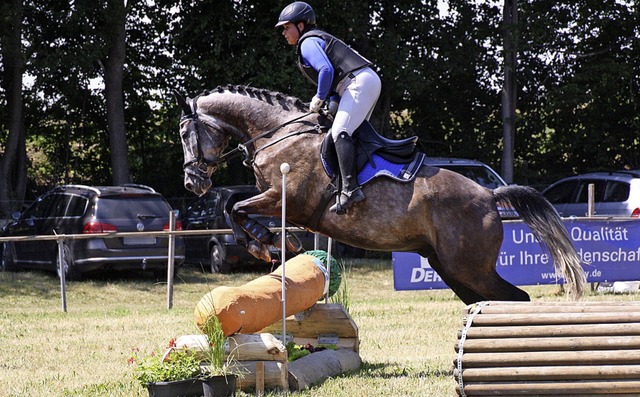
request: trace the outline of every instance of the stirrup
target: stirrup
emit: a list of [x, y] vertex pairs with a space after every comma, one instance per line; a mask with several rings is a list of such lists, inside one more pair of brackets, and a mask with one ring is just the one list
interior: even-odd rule
[[357, 188], [349, 192], [343, 190], [337, 197], [336, 202], [330, 209], [331, 212], [334, 212], [339, 215], [345, 214], [348, 208], [352, 205], [358, 202], [362, 201], [366, 198], [360, 187]]

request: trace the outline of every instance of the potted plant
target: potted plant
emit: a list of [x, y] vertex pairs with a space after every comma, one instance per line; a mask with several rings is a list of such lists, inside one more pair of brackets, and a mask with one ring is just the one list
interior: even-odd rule
[[227, 397], [235, 395], [237, 375], [230, 372], [230, 363], [231, 357], [227, 358], [226, 352], [229, 348], [228, 340], [225, 336], [218, 318], [214, 314], [201, 326], [201, 330], [206, 337], [208, 344], [203, 350], [205, 354], [205, 360], [202, 369], [202, 384], [205, 397]]
[[202, 396], [203, 390], [202, 383], [199, 378], [201, 374], [200, 358], [191, 351], [175, 349], [175, 339], [171, 339], [167, 351], [163, 354], [157, 351], [146, 357], [141, 358], [138, 350], [134, 351], [134, 355], [129, 359], [129, 364], [135, 364], [135, 377], [142, 385], [147, 387], [150, 397], [174, 397], [178, 396], [193, 397]]

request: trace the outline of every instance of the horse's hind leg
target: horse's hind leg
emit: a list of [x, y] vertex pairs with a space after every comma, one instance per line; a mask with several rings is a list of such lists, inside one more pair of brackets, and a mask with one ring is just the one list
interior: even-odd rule
[[[428, 260], [433, 269], [437, 271], [441, 278], [464, 303], [469, 304], [487, 300], [522, 301], [530, 301], [529, 295], [524, 291], [509, 283], [500, 276], [495, 269], [495, 265], [491, 266], [491, 264], [483, 266], [474, 265], [464, 266], [456, 266], [454, 271], [448, 270], [450, 267], [443, 266], [439, 258], [435, 255], [431, 255]], [[466, 271], [462, 269], [472, 269], [475, 268], [475, 272]]]

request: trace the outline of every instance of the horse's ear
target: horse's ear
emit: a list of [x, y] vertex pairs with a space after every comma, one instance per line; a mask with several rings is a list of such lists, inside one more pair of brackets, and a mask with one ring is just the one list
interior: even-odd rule
[[192, 114], [192, 110], [190, 106], [187, 103], [185, 99], [178, 91], [174, 89], [173, 93], [178, 105], [181, 107], [185, 115], [189, 115]]

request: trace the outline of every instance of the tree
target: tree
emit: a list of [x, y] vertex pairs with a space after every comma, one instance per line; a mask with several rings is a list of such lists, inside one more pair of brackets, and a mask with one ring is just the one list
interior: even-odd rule
[[2, 53], [2, 87], [6, 94], [6, 116], [8, 120], [6, 128], [8, 132], [5, 142], [4, 152], [0, 158], [0, 213], [7, 214], [16, 208], [11, 204], [15, 198], [22, 199], [26, 188], [26, 165], [25, 132], [23, 120], [22, 77], [25, 70], [25, 52], [22, 47], [22, 25], [24, 8], [21, 0], [4, 1], [0, 6], [1, 23], [0, 30], [0, 46]]
[[108, 0], [105, 12], [105, 32], [108, 49], [107, 56], [101, 64], [104, 72], [105, 92], [108, 132], [109, 131], [111, 155], [111, 165], [113, 173], [113, 183], [117, 185], [130, 182], [127, 140], [125, 125], [125, 113], [123, 85], [123, 79], [126, 48], [126, 33], [127, 9], [123, 0]]

